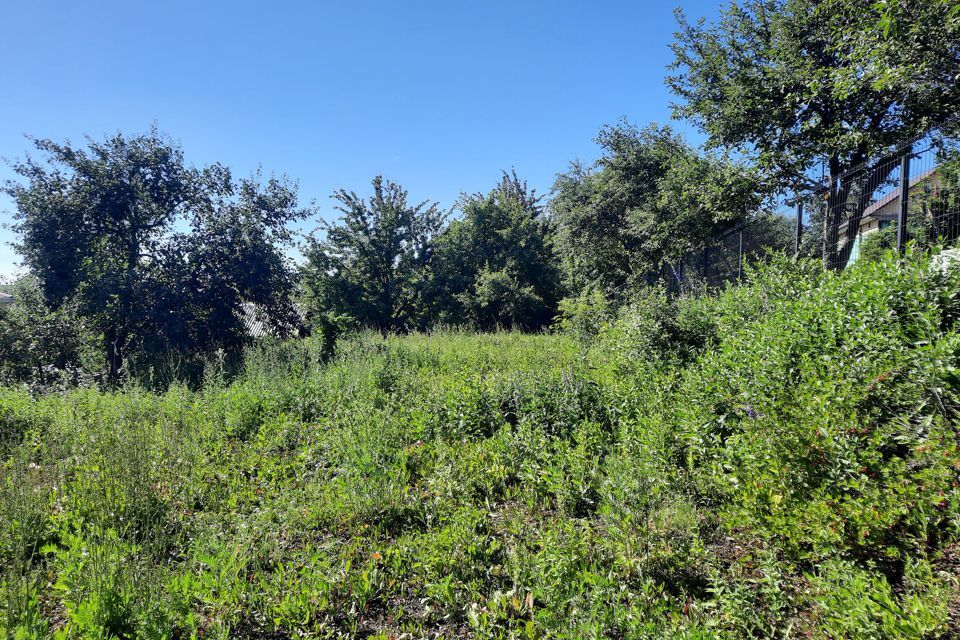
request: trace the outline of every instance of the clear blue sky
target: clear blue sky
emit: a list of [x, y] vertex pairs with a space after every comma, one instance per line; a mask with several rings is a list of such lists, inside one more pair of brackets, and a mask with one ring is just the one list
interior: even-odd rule
[[[600, 126], [624, 116], [639, 124], [668, 121], [670, 96], [663, 83], [674, 26], [672, 7], [680, 4], [690, 16], [716, 16], [718, 0], [505, 2], [500, 0], [303, 2], [164, 2], [7, 2], [0, 25], [0, 158], [19, 158], [29, 149], [24, 134], [82, 143], [85, 133], [97, 138], [112, 132], [140, 133], [154, 123], [182, 144], [188, 161], [198, 165], [219, 161], [246, 175], [258, 167], [298, 179], [304, 200], [315, 200], [323, 217], [334, 216], [329, 195], [339, 186], [365, 193], [371, 177], [380, 172], [407, 187], [413, 199], [432, 199], [449, 208], [460, 193], [486, 190], [510, 167], [544, 193], [571, 159], [597, 157], [593, 139]], [[0, 277], [12, 274], [16, 257], [7, 245], [12, 234], [0, 230]], [[0, 195], [1, 218], [8, 223], [11, 202]], [[0, 168], [0, 179], [12, 177], [6, 162]]]

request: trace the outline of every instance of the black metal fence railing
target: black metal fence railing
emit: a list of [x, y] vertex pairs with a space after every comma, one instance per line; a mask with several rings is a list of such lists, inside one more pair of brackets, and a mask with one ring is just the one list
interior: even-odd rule
[[846, 268], [859, 260], [872, 259], [893, 248], [902, 250], [909, 241], [924, 246], [953, 243], [960, 238], [960, 123], [960, 119], [911, 140], [831, 180], [825, 180], [823, 186], [788, 198], [792, 214], [762, 216], [705, 242], [700, 250], [689, 253], [666, 269], [662, 276], [677, 291], [722, 287], [741, 280], [746, 264], [762, 259], [771, 249], [795, 255], [822, 258], [825, 267], [837, 270]]
[[910, 178], [906, 209], [906, 239], [912, 238], [921, 244], [955, 241], [960, 235], [960, 139], [941, 139], [937, 144], [914, 150], [909, 164]]
[[890, 248], [903, 249], [909, 240], [923, 246], [951, 242], [960, 237], [960, 139], [942, 130], [934, 130], [903, 145], [882, 157], [849, 171], [826, 185], [820, 194], [823, 208], [823, 226], [822, 254], [825, 266], [834, 269], [842, 269], [860, 260]]
[[673, 291], [689, 291], [707, 288], [719, 288], [742, 279], [747, 265], [763, 259], [771, 250], [789, 252], [794, 250], [796, 219], [772, 214], [767, 214], [756, 218], [706, 241], [700, 250], [688, 253], [675, 264], [668, 265], [661, 276]]

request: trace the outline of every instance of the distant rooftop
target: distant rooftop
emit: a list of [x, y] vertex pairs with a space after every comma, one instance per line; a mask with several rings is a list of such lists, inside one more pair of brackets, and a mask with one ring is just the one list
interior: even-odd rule
[[[873, 203], [864, 210], [862, 216], [867, 217], [881, 209], [892, 202], [899, 201], [901, 189], [897, 188], [892, 191]], [[926, 180], [936, 173], [937, 169], [933, 168], [911, 177], [910, 184], [911, 188]]]

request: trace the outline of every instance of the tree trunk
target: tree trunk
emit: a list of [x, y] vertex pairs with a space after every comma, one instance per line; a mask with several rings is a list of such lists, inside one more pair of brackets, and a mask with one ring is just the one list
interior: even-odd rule
[[[858, 189], [855, 204], [849, 211], [846, 224], [846, 231], [843, 245], [840, 249], [838, 257], [838, 268], [842, 269], [848, 264], [853, 248], [854, 243], [859, 235], [859, 228], [865, 211], [873, 199], [873, 195], [877, 190], [889, 177], [898, 165], [893, 158], [885, 158], [872, 167], [854, 176]], [[848, 192], [848, 200], [852, 193]]]
[[108, 376], [108, 382], [112, 385], [116, 385], [119, 381], [120, 373], [122, 368], [126, 341], [125, 332], [118, 330], [112, 330], [105, 335], [105, 347], [107, 352]]
[[[842, 269], [847, 265], [857, 237], [864, 212], [869, 205], [876, 190], [885, 182], [896, 167], [895, 156], [891, 156], [882, 159], [872, 166], [857, 171], [845, 170], [836, 156], [829, 159], [830, 187], [825, 218], [823, 258], [825, 268]], [[840, 227], [846, 227], [842, 247], [839, 235]], [[854, 200], [851, 204], [851, 196]]]
[[835, 267], [840, 214], [847, 198], [843, 195], [844, 188], [841, 182], [841, 167], [838, 158], [832, 156], [829, 160], [829, 169], [830, 177], [829, 194], [827, 200], [827, 210], [824, 218], [823, 251], [822, 255], [824, 268], [830, 269]]

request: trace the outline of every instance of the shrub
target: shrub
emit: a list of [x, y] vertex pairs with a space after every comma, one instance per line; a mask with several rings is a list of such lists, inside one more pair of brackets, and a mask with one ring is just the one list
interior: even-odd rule
[[960, 269], [917, 252], [862, 261], [842, 273], [825, 272], [814, 262], [776, 258], [749, 272], [743, 285], [708, 297], [672, 297], [653, 287], [616, 312], [554, 334], [436, 332], [389, 338], [366, 332], [344, 337], [328, 360], [319, 341], [265, 342], [254, 349], [236, 380], [217, 379], [196, 390], [180, 385], [160, 394], [132, 386], [118, 391], [76, 389], [61, 394], [0, 391], [0, 424], [5, 432], [0, 486], [0, 632], [12, 637], [403, 637], [452, 637], [935, 638], [956, 636], [960, 531], [960, 331]]

